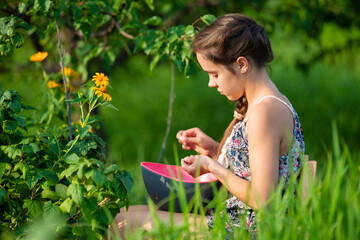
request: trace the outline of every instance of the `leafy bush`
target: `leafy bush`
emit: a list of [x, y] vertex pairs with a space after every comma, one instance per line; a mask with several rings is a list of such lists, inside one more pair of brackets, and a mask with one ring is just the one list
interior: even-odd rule
[[[122, 206], [128, 206], [128, 195], [134, 183], [129, 172], [120, 169], [118, 165], [105, 166], [105, 142], [92, 131], [90, 124], [94, 124], [98, 121], [90, 117], [91, 111], [101, 104], [113, 108], [107, 101], [107, 96], [98, 92], [97, 86], [90, 82], [85, 89], [79, 89], [77, 98], [69, 101], [73, 103], [78, 103], [81, 111], [80, 121], [74, 127], [70, 125], [75, 131], [75, 139], [69, 141], [69, 127], [63, 123], [58, 126], [51, 124], [51, 116], [64, 111], [63, 107], [48, 109], [44, 110], [47, 114], [39, 114], [32, 108], [21, 103], [21, 97], [16, 91], [8, 90], [4, 92], [0, 91], [0, 185], [0, 208], [1, 230], [15, 230], [16, 235], [20, 235], [24, 230], [26, 223], [41, 219], [62, 218], [61, 222], [56, 229], [59, 234], [67, 239], [82, 237], [88, 238], [94, 236], [101, 239], [109, 225]], [[50, 95], [55, 97], [54, 91], [61, 91], [60, 86], [59, 89], [49, 89]], [[20, 115], [25, 110], [34, 112], [28, 116]], [[50, 105], [57, 105], [54, 97], [50, 102]], [[85, 115], [85, 106], [89, 108]], [[49, 121], [42, 121], [46, 116]]]

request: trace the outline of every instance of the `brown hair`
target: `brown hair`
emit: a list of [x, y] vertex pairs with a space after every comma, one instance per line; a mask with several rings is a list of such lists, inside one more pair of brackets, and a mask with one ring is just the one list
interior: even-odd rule
[[[193, 52], [199, 52], [207, 59], [215, 63], [223, 65], [228, 68], [232, 73], [235, 70], [229, 66], [242, 56], [243, 56], [252, 64], [258, 67], [264, 67], [273, 60], [273, 54], [270, 41], [264, 32], [264, 28], [256, 23], [253, 19], [241, 14], [227, 14], [219, 18], [197, 34], [193, 43]], [[218, 150], [218, 157], [221, 152], [221, 149], [227, 138], [231, 133], [233, 126], [238, 122], [243, 120], [248, 108], [246, 96], [244, 95], [236, 102], [236, 111], [241, 115], [240, 119], [234, 118], [226, 130]]]

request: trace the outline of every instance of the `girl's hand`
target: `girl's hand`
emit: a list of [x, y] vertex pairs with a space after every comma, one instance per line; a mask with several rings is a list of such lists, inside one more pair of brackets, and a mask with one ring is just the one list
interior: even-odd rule
[[181, 145], [182, 143], [182, 148], [186, 150], [190, 150], [190, 149], [195, 151], [202, 155], [210, 156], [210, 157], [214, 158], [216, 157], [219, 144], [207, 135], [204, 133], [198, 128], [191, 128], [191, 129], [179, 131], [176, 136], [176, 137]]
[[208, 167], [212, 160], [213, 162], [214, 160], [207, 156], [201, 155], [192, 155], [186, 157], [181, 160], [181, 165], [183, 169], [191, 175], [191, 176], [196, 177], [197, 170], [199, 167], [199, 175], [201, 175], [209, 172]]

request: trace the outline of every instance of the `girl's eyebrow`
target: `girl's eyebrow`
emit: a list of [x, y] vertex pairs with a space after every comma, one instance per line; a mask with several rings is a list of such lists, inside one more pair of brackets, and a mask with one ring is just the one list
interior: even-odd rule
[[209, 74], [217, 74], [217, 71], [209, 71], [205, 70], [203, 71]]

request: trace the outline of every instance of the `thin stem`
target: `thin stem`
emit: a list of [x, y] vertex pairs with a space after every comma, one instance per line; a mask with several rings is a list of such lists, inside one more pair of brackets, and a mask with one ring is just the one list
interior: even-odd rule
[[46, 126], [48, 127], [50, 125], [53, 115], [54, 109], [55, 111], [54, 107], [54, 103], [53, 105], [52, 101], [54, 98], [53, 90], [51, 89], [49, 89], [50, 93], [50, 96], [48, 100], [49, 108], [49, 116]]
[[197, 22], [201, 20], [201, 18], [199, 18], [194, 22], [192, 24], [193, 27]]
[[44, 66], [41, 64], [42, 71], [43, 77], [45, 81], [45, 84], [47, 82], [48, 78], [48, 77], [45, 70]]
[[172, 63], [171, 68], [171, 84], [170, 88], [169, 105], [167, 122], [167, 126], [165, 135], [163, 140], [161, 149], [157, 162], [159, 163], [161, 160], [163, 155], [166, 148], [166, 144], [170, 130], [171, 126], [172, 113], [174, 100], [175, 100], [174, 88], [175, 76], [174, 70], [174, 66]]
[[[79, 135], [77, 135], [71, 146], [65, 153], [63, 157], [65, 157], [70, 151], [74, 146], [78, 140], [79, 139]], [[54, 166], [56, 165], [55, 163]]]
[[[62, 52], [61, 49], [61, 45], [60, 32], [58, 22], [56, 19], [56, 24], [58, 43], [58, 49], [60, 57], [60, 65], [62, 73], [63, 80], [65, 91], [65, 99], [68, 100], [69, 98], [69, 93], [67, 87], [67, 83], [66, 78], [64, 73], [63, 58]], [[72, 138], [72, 134], [71, 117], [70, 106], [70, 102], [66, 102], [67, 114], [67, 119], [69, 130], [69, 139], [71, 142]]]
[[83, 105], [80, 101], [79, 107], [80, 105], [81, 115], [81, 121], [84, 121], [84, 114]]
[[96, 107], [97, 100], [96, 99], [93, 103], [94, 96], [93, 94], [89, 102], [89, 110], [87, 115], [83, 123], [84, 127], [86, 125], [90, 116], [91, 111]]

